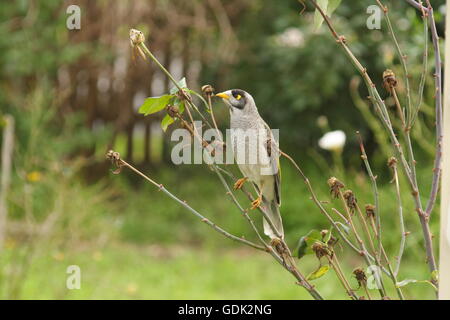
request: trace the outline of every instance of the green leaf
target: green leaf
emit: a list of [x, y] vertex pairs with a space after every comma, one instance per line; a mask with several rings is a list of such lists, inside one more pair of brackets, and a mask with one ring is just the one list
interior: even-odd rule
[[333, 228], [333, 226], [331, 226], [330, 229], [329, 229], [327, 234], [326, 234], [324, 239], [323, 240], [324, 243], [328, 244], [329, 240], [331, 239]]
[[402, 287], [407, 285], [411, 283], [415, 283], [419, 280], [411, 279], [406, 279], [404, 280], [396, 283], [397, 288], [398, 287]]
[[[181, 88], [187, 88], [186, 78], [184, 77], [178, 82], [178, 86]], [[173, 86], [170, 90], [170, 94], [172, 94], [172, 95], [178, 92], [179, 90], [177, 86]]]
[[321, 266], [320, 268], [313, 272], [309, 275], [308, 274], [307, 280], [314, 280], [319, 278], [323, 276], [328, 272], [330, 268], [329, 265], [323, 265], [325, 266]]
[[179, 113], [182, 114], [183, 114], [183, 113], [185, 109], [185, 103], [184, 101], [178, 104], [179, 109]]
[[[313, 31], [317, 31], [319, 29], [323, 22], [323, 18], [321, 14], [317, 8], [315, 11], [314, 18], [314, 20]], [[321, 8], [325, 15], [326, 13], [327, 15], [328, 1], [329, 0], [317, 0], [317, 5]]]
[[337, 226], [338, 225], [341, 226], [346, 234], [349, 235], [350, 231], [350, 228], [342, 223], [337, 221], [335, 222]]
[[170, 118], [169, 114], [165, 114], [167, 115], [162, 119], [161, 124], [162, 129], [165, 133], [169, 125], [171, 125], [175, 121], [171, 116]]
[[329, 2], [327, 12], [327, 13], [330, 17], [332, 14], [337, 8], [340, 5], [341, 1], [342, 0], [329, 0]]
[[185, 110], [185, 102], [175, 97], [173, 103], [173, 105], [178, 107], [178, 112], [182, 115]]
[[312, 254], [313, 252], [311, 247], [314, 242], [323, 240], [322, 239], [321, 232], [315, 229], [310, 231], [307, 235], [303, 236], [300, 238], [296, 249], [297, 255], [299, 259], [308, 254]]
[[396, 287], [400, 288], [401, 287], [405, 286], [411, 283], [425, 283], [431, 285], [437, 292], [437, 290], [436, 286], [429, 281], [427, 280], [422, 280], [410, 279], [406, 279], [396, 283]]
[[147, 115], [155, 113], [164, 109], [169, 102], [172, 97], [173, 99], [173, 95], [162, 95], [164, 96], [156, 97], [148, 97], [140, 107], [138, 112], [142, 114]]
[[[317, 0], [317, 3], [324, 13], [330, 17], [340, 4], [342, 0]], [[319, 29], [323, 22], [323, 18], [319, 11], [316, 9], [314, 16], [314, 26], [313, 30], [316, 31]]]

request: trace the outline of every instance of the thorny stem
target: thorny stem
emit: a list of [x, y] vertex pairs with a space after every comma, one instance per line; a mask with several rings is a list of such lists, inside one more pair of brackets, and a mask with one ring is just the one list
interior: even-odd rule
[[355, 300], [359, 300], [358, 296], [355, 293], [351, 288], [351, 287], [344, 274], [340, 266], [339, 262], [335, 253], [334, 252], [329, 256], [328, 254], [327, 257], [329, 263], [335, 271], [338, 278], [341, 283], [345, 289], [348, 295]]
[[369, 300], [373, 300], [372, 299], [366, 284], [364, 284], [362, 285], [367, 296]]
[[392, 90], [392, 94], [397, 108], [397, 112], [401, 121], [403, 130], [406, 130], [406, 125], [407, 127], [404, 117], [404, 113], [398, 98], [395, 88], [391, 88]]
[[[393, 41], [402, 66], [405, 79], [405, 83], [407, 100], [407, 123], [409, 124], [411, 119], [410, 119], [412, 112], [412, 108], [410, 88], [409, 79], [409, 74], [406, 62], [407, 56], [403, 54], [395, 34], [388, 12], [388, 8], [383, 5], [380, 0], [376, 0], [379, 7], [383, 10], [386, 20], [390, 35]], [[403, 118], [403, 112], [400, 111], [400, 115], [405, 128], [405, 121]], [[396, 99], [396, 94], [395, 97]]]
[[408, 3], [415, 8], [419, 10], [423, 10], [421, 11], [426, 12], [427, 10], [427, 8], [422, 5], [421, 0], [419, 4], [417, 1], [413, 0], [404, 0]]
[[[357, 130], [357, 134], [359, 138], [359, 142], [361, 153], [361, 157], [364, 163], [372, 184], [372, 189], [374, 197], [374, 201], [375, 209], [374, 208], [376, 223], [376, 227], [374, 229], [378, 243], [378, 253], [380, 254], [381, 250], [380, 249], [382, 245], [381, 230], [381, 222], [379, 206], [379, 196], [376, 178], [373, 173], [370, 165], [360, 133]], [[373, 217], [372, 220], [373, 222]]]
[[212, 95], [208, 94], [207, 99], [208, 106], [211, 113], [211, 117], [213, 122], [214, 127], [219, 135], [220, 132], [217, 125], [215, 118], [213, 109], [212, 105], [211, 96]]
[[[429, 19], [435, 58], [435, 72], [434, 76], [435, 80], [435, 90], [436, 128], [436, 155], [434, 164], [432, 185], [428, 202], [426, 206], [425, 214], [427, 219], [429, 219], [435, 203], [436, 201], [439, 185], [442, 161], [441, 162], [442, 154], [442, 138], [443, 140], [442, 128], [442, 67], [439, 44], [439, 37], [437, 33], [436, 24], [434, 18], [434, 12], [429, 0], [426, 0], [428, 7], [428, 15]], [[436, 267], [433, 261], [432, 266], [436, 271]]]
[[[341, 189], [339, 189], [339, 198], [340, 198], [342, 202], [348, 217], [348, 220], [356, 239], [358, 244], [361, 251], [365, 253], [364, 258], [365, 256], [366, 262], [370, 267], [370, 262], [368, 258], [367, 259], [368, 254], [367, 250], [363, 241], [359, 235], [353, 222], [352, 219], [351, 213], [344, 197]], [[380, 275], [380, 280], [381, 288], [378, 288], [381, 296], [382, 298], [386, 296], [386, 292], [383, 281], [382, 277]], [[379, 258], [376, 253], [375, 251], [374, 254], [375, 262], [377, 266], [380, 270], [382, 266]]]
[[[427, 260], [431, 273], [437, 271], [437, 268], [434, 257], [431, 234], [428, 222], [436, 200], [439, 187], [441, 169], [442, 147], [442, 67], [439, 44], [439, 38], [436, 27], [433, 8], [429, 0], [426, 0], [427, 4], [427, 7], [413, 0], [406, 0], [409, 4], [422, 11], [422, 15], [425, 16], [425, 12], [428, 14], [434, 51], [435, 63], [435, 72], [434, 76], [435, 80], [435, 91], [436, 135], [436, 154], [434, 164], [432, 184], [428, 201], [426, 207], [425, 212], [422, 211], [418, 212], [421, 223], [425, 241], [425, 245], [427, 253]], [[432, 284], [437, 285], [437, 281], [432, 278]]]
[[[309, 180], [301, 169], [292, 157], [280, 150], [279, 151], [280, 154], [288, 159], [296, 169], [302, 177], [307, 187], [313, 201], [319, 209], [338, 232], [340, 236], [349, 247], [361, 256], [363, 256], [367, 264], [367, 265], [371, 265], [371, 261], [376, 261], [376, 258], [371, 255], [366, 251], [362, 251], [355, 246], [348, 238], [338, 225], [323, 206], [317, 197], [315, 193]], [[382, 271], [388, 274], [388, 271], [382, 267]]]
[[[234, 240], [239, 241], [260, 250], [267, 251], [298, 280], [298, 284], [306, 289], [315, 300], [323, 300], [322, 296], [319, 293], [307, 280], [301, 272], [297, 268], [289, 248], [276, 229], [264, 210], [260, 210], [276, 235], [280, 237], [280, 241], [283, 251], [287, 251], [287, 259], [290, 260], [288, 265], [283, 257], [280, 258], [274, 251], [273, 249], [267, 246], [262, 238], [259, 239], [263, 241], [264, 248], [249, 241], [230, 234], [207, 219], [189, 206], [188, 206], [186, 202], [180, 200], [164, 188], [124, 161], [119, 158], [115, 160], [118, 165], [128, 167], [153, 184], [158, 187], [172, 198], [188, 209], [203, 221], [212, 227], [217, 231]], [[131, 39], [133, 45], [137, 46], [154, 61], [157, 65], [168, 77], [175, 85], [182, 96], [184, 92], [172, 75], [164, 67], [148, 49], [144, 43], [143, 34], [140, 32], [142, 41], [136, 42]], [[210, 147], [199, 134], [194, 124], [193, 118], [189, 108], [190, 107], [200, 113], [198, 109], [193, 103], [189, 97], [185, 95], [185, 100], [187, 103], [186, 110], [192, 124], [191, 134], [201, 141], [203, 147]], [[236, 201], [235, 203], [247, 219], [255, 229], [257, 231], [251, 219], [248, 215]], [[216, 172], [223, 183], [226, 183], [217, 168], [219, 167], [214, 167]], [[218, 131], [215, 119], [213, 119], [215, 127]], [[185, 121], [180, 115], [180, 120]], [[258, 237], [260, 237], [259, 233], [257, 232]], [[111, 154], [119, 154], [111, 152]]]
[[[378, 112], [384, 126], [388, 132], [392, 143], [411, 187], [414, 200], [421, 224], [424, 238], [428, 265], [431, 273], [433, 273], [437, 270], [434, 256], [432, 239], [428, 221], [428, 215], [423, 211], [417, 188], [411, 175], [411, 170], [404, 155], [403, 150], [393, 130], [386, 107], [373, 82], [365, 69], [346, 44], [345, 37], [339, 36], [333, 26], [329, 17], [322, 10], [315, 0], [310, 0], [316, 10], [320, 13], [334, 38], [338, 44], [342, 47], [352, 63], [360, 73], [363, 78], [370, 93], [372, 101]], [[436, 72], [435, 76], [436, 86], [436, 101], [437, 151], [431, 193], [426, 212], [431, 212], [436, 199], [439, 183], [441, 162], [442, 134], [442, 101], [441, 64], [439, 52], [439, 44], [431, 5], [427, 0], [429, 17], [432, 33], [433, 42], [435, 50]], [[406, 1], [416, 7], [420, 7], [416, 1]]]
[[216, 166], [213, 166], [214, 171], [216, 172], [220, 180], [224, 186], [227, 191], [227, 193], [249, 223], [256, 234], [259, 240], [266, 248], [271, 250], [270, 246], [268, 245], [261, 235], [250, 216], [248, 215], [248, 211], [242, 207], [236, 198], [234, 194], [228, 185], [222, 174], [217, 170]]
[[236, 236], [231, 234], [215, 224], [190, 206], [187, 202], [180, 199], [173, 194], [168, 190], [161, 184], [159, 184], [128, 163], [122, 159], [118, 153], [111, 150], [106, 155], [108, 159], [114, 162], [119, 169], [124, 166], [127, 167], [162, 191], [171, 198], [177, 202], [186, 209], [193, 214], [203, 222], [215, 230], [223, 235], [228, 238], [242, 243], [262, 251], [266, 251], [265, 248], [245, 239]]
[[403, 213], [403, 209], [400, 191], [398, 172], [396, 164], [395, 163], [392, 167], [393, 173], [393, 181], [395, 184], [396, 193], [397, 197], [398, 210], [400, 227], [401, 237], [401, 239], [398, 254], [396, 260], [397, 260], [397, 264], [395, 268], [394, 274], [397, 276], [399, 272], [401, 261], [405, 247], [406, 239], [406, 232], [404, 222]]
[[424, 50], [422, 66], [422, 70], [419, 87], [419, 91], [418, 95], [419, 95], [417, 104], [413, 113], [411, 121], [409, 127], [413, 126], [418, 115], [420, 108], [422, 104], [424, 89], [426, 81], [426, 77], [428, 72], [428, 11], [422, 10], [422, 16], [424, 31], [423, 37], [424, 41]]
[[357, 204], [356, 203], [356, 207], [358, 214], [358, 215], [360, 222], [363, 226], [364, 230], [369, 241], [370, 246], [375, 257], [376, 255], [377, 257], [377, 251], [376, 251], [374, 243], [371, 236], [369, 228], [367, 224], [366, 220], [365, 220], [359, 205]]
[[[402, 291], [400, 287], [397, 287], [397, 275], [398, 271], [394, 272], [392, 268], [389, 260], [386, 253], [383, 244], [380, 249], [386, 262], [388, 266], [389, 271], [389, 275], [397, 291], [398, 295], [401, 300], [404, 300], [404, 296]], [[373, 250], [375, 250], [373, 244], [372, 240], [370, 236], [369, 230], [361, 211], [360, 206], [356, 203], [356, 207], [365, 229], [367, 233], [370, 240], [369, 240], [372, 246]], [[403, 218], [401, 222], [403, 229], [401, 230], [404, 230], [403, 222]], [[402, 248], [401, 254], [403, 253], [403, 249]], [[399, 262], [397, 266], [398, 268], [400, 263]], [[373, 255], [376, 255], [375, 251]], [[380, 264], [381, 266], [381, 262], [379, 260]], [[404, 248], [404, 243], [403, 246]]]

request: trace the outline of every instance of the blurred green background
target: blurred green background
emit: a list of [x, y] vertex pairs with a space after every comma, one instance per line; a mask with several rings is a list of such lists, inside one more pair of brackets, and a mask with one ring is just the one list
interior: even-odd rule
[[[309, 5], [301, 15], [302, 5], [296, 1], [230, 0], [42, 1], [1, 1], [0, 9], [0, 116], [11, 115], [15, 121], [14, 144], [11, 186], [6, 194], [7, 220], [4, 226], [5, 237], [0, 253], [0, 299], [128, 299], [229, 299], [309, 299], [307, 292], [294, 284], [294, 279], [268, 256], [221, 237], [153, 187], [126, 170], [114, 176], [104, 154], [111, 148], [219, 225], [237, 235], [255, 239], [248, 225], [226, 195], [222, 185], [205, 166], [174, 166], [170, 160], [170, 131], [165, 135], [160, 128], [161, 113], [145, 118], [136, 111], [146, 97], [163, 94], [172, 86], [154, 64], [133, 56], [128, 39], [129, 28], [136, 28], [145, 32], [148, 47], [177, 78], [185, 76], [189, 87], [200, 92], [201, 85], [210, 84], [220, 91], [231, 88], [242, 88], [253, 95], [263, 117], [272, 128], [280, 128], [280, 147], [298, 160], [322, 200], [331, 201], [326, 182], [331, 175], [339, 176], [356, 194], [360, 204], [373, 203], [369, 179], [361, 162], [356, 131], [360, 131], [366, 143], [370, 161], [379, 179], [384, 242], [390, 257], [396, 256], [400, 239], [395, 193], [386, 161], [392, 154], [388, 141], [366, 99], [367, 94], [354, 69], [324, 26], [315, 32], [313, 25], [313, 11]], [[332, 16], [337, 31], [345, 35], [350, 46], [380, 88], [384, 69], [391, 68], [398, 74], [400, 95], [405, 94], [398, 58], [383, 21], [381, 30], [368, 30], [366, 9], [376, 1], [344, 1]], [[288, 243], [294, 248], [298, 239], [312, 229], [327, 229], [330, 225], [313, 204], [303, 182], [288, 162], [283, 160], [282, 212]], [[384, 1], [388, 6], [401, 45], [408, 58], [413, 91], [417, 93], [424, 44], [420, 14], [402, 1]], [[423, 106], [413, 135], [423, 200], [428, 194], [432, 172], [434, 144], [432, 55]], [[420, 228], [405, 181], [401, 181], [407, 229], [410, 233], [399, 279], [429, 279]], [[347, 142], [342, 153], [334, 155], [318, 147], [317, 141], [327, 131], [340, 129], [347, 134]], [[347, 297], [332, 272], [314, 282], [326, 298], [337, 299]], [[81, 266], [81, 290], [67, 290], [65, 269], [70, 265]], [[408, 298], [434, 298], [433, 288], [423, 283], [410, 285], [404, 289]], [[75, 3], [81, 8], [81, 30], [68, 30], [66, 8]], [[364, 266], [362, 259], [345, 248], [340, 254], [347, 276], [355, 267]], [[217, 101], [214, 106], [219, 126], [224, 130], [228, 124], [228, 111]], [[439, 33], [443, 36], [443, 1], [433, 1]], [[306, 275], [318, 266], [313, 256], [299, 260], [299, 267]], [[431, 221], [432, 232], [438, 237], [438, 210], [436, 206]], [[395, 115], [392, 100], [384, 90], [380, 89]], [[252, 212], [259, 227], [262, 218]], [[358, 283], [352, 278], [351, 283], [355, 289]], [[340, 204], [327, 202], [326, 207]]]

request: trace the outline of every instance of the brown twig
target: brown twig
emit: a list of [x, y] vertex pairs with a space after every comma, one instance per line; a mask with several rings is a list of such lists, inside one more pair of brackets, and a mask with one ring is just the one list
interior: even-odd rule
[[[437, 270], [434, 256], [432, 239], [427, 217], [427, 214], [423, 211], [417, 186], [414, 182], [414, 178], [411, 173], [411, 169], [407, 161], [402, 148], [393, 129], [386, 106], [366, 70], [352, 52], [347, 45], [344, 36], [339, 36], [333, 26], [329, 18], [320, 7], [315, 0], [309, 0], [323, 17], [331, 33], [338, 44], [342, 47], [352, 63], [363, 77], [370, 94], [370, 98], [377, 111], [384, 126], [388, 132], [392, 144], [404, 171], [409, 183], [421, 225], [425, 243], [425, 249], [430, 272], [433, 273]], [[436, 156], [434, 173], [431, 193], [427, 208], [432, 208], [434, 204], [439, 184], [442, 137], [441, 130], [441, 105], [442, 101], [441, 92], [440, 57], [438, 53], [436, 58], [437, 66], [436, 79], [437, 93], [436, 105], [437, 111], [437, 131], [439, 133], [437, 137], [437, 148], [438, 152]], [[437, 34], [434, 23], [432, 23], [433, 42], [435, 47], [435, 54], [439, 50]], [[434, 22], [431, 5], [429, 5], [427, 10], [429, 11], [430, 21]]]
[[124, 160], [120, 158], [120, 154], [111, 150], [106, 154], [107, 159], [111, 161], [116, 165], [117, 169], [114, 173], [119, 173], [122, 167], [126, 167], [130, 169], [137, 174], [152, 184], [167, 195], [193, 214], [198, 218], [216, 231], [228, 238], [242, 243], [262, 251], [266, 251], [266, 248], [245, 239], [236, 236], [231, 234], [215, 224], [190, 206], [187, 202], [180, 199], [173, 194], [162, 185], [156, 182], [128, 163]]

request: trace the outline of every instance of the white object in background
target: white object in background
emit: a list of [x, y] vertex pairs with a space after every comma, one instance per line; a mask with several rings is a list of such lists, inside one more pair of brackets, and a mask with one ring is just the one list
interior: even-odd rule
[[450, 219], [448, 219], [449, 216], [450, 218], [450, 205], [446, 206], [448, 207], [447, 213], [447, 242], [450, 248]]
[[332, 131], [327, 133], [320, 139], [318, 143], [320, 147], [320, 148], [331, 151], [341, 150], [344, 146], [346, 141], [346, 136], [344, 132], [340, 130], [335, 130], [337, 131]]

